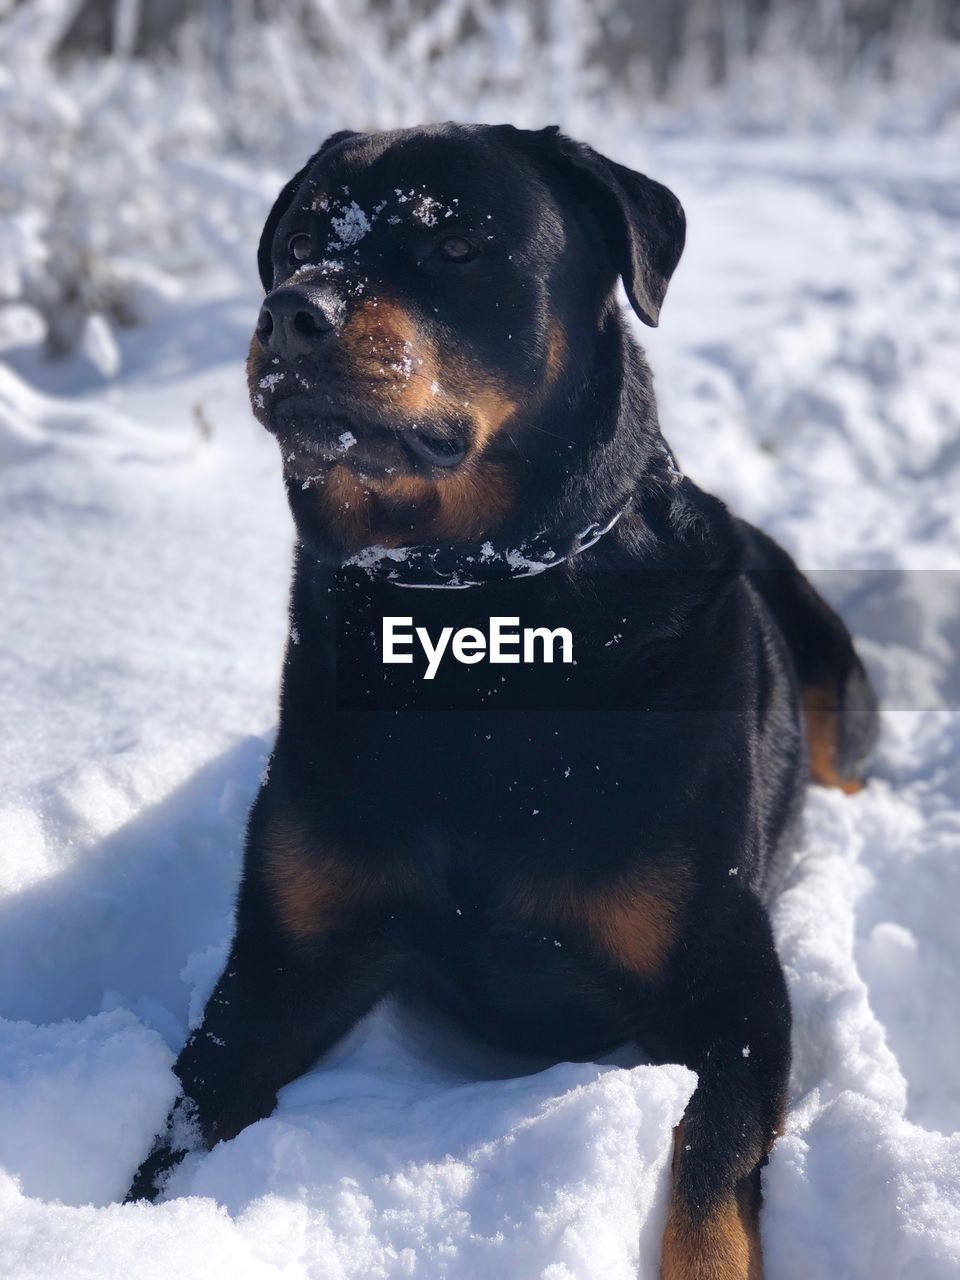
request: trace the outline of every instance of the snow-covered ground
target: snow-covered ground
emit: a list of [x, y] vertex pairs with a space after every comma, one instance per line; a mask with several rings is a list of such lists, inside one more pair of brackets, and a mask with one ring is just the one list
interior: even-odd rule
[[[69, 363], [48, 366], [27, 342], [29, 316], [7, 316], [0, 379], [0, 562], [4, 586], [0, 662], [0, 1274], [10, 1280], [153, 1278], [624, 1280], [655, 1278], [672, 1130], [695, 1083], [691, 1073], [619, 1056], [605, 1064], [550, 1066], [505, 1060], [379, 1009], [313, 1072], [284, 1090], [277, 1114], [178, 1172], [164, 1205], [117, 1205], [175, 1091], [171, 1064], [224, 959], [244, 818], [269, 751], [281, 657], [291, 535], [274, 448], [247, 407], [241, 361], [258, 306], [251, 238], [244, 271], [194, 272], [151, 302], [152, 322], [115, 337], [96, 322]], [[954, 144], [870, 140], [640, 141], [615, 152], [671, 184], [687, 205], [691, 238], [656, 332], [641, 333], [655, 371], [665, 431], [687, 472], [779, 538], [846, 612], [887, 703], [871, 785], [857, 797], [811, 792], [805, 834], [774, 919], [795, 1007], [795, 1063], [789, 1124], [765, 1174], [767, 1280], [943, 1280], [960, 1275], [960, 929], [960, 406], [960, 169]], [[265, 213], [272, 179], [236, 164], [227, 186]]]

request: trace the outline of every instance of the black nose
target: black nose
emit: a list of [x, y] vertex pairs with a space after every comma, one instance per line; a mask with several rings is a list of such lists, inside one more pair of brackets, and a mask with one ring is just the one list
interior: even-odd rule
[[315, 354], [334, 327], [335, 300], [321, 293], [299, 287], [285, 286], [277, 289], [268, 295], [263, 304], [258, 318], [257, 335], [262, 345], [275, 354], [288, 360]]

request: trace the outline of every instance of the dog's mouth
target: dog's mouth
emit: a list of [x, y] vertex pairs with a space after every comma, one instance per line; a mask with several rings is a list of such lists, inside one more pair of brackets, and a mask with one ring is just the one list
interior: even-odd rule
[[401, 441], [407, 452], [415, 458], [433, 466], [449, 469], [459, 464], [464, 458], [468, 450], [467, 442], [461, 435], [453, 434], [442, 436], [429, 433], [419, 426], [414, 426], [402, 432]]
[[387, 475], [414, 472], [420, 474], [437, 470], [449, 471], [459, 465], [469, 453], [469, 441], [465, 430], [457, 425], [444, 423], [438, 431], [419, 423], [393, 426], [316, 404], [311, 397], [291, 396], [278, 402], [273, 415], [287, 470], [295, 474], [313, 475], [325, 464], [342, 464], [355, 471], [372, 475]]

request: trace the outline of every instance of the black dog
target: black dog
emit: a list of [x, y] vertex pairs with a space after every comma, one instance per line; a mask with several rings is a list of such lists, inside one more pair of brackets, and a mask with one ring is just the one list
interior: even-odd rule
[[[616, 304], [618, 277], [639, 317], [653, 326], [684, 243], [685, 215], [669, 190], [550, 130], [445, 125], [378, 135], [334, 134], [282, 191], [265, 225], [258, 258], [266, 296], [249, 355], [250, 390], [257, 418], [278, 438], [298, 539], [280, 723], [271, 769], [250, 817], [233, 946], [224, 974], [175, 1066], [184, 1091], [129, 1195], [152, 1198], [186, 1149], [228, 1139], [273, 1108], [278, 1088], [304, 1071], [386, 993], [428, 1002], [492, 1041], [556, 1059], [592, 1057], [634, 1039], [658, 1060], [687, 1063], [700, 1078], [677, 1137], [661, 1276], [729, 1280], [759, 1277], [760, 1169], [782, 1122], [789, 1068], [790, 1007], [765, 908], [809, 776], [852, 791], [875, 732], [875, 702], [844, 626], [779, 548], [680, 475], [659, 431], [649, 371]], [[385, 663], [388, 616], [438, 642], [444, 627], [460, 632], [428, 680], [414, 646], [395, 648], [413, 661]], [[493, 660], [482, 649], [494, 617], [530, 637]], [[575, 662], [556, 647], [567, 628]]]

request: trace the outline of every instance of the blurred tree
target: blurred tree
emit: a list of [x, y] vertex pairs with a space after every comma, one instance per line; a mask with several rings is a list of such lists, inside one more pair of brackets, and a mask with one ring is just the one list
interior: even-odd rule
[[[960, 40], [960, 0], [594, 0], [580, 6], [595, 12], [600, 37], [594, 56], [609, 72], [622, 75], [637, 61], [646, 64], [655, 96], [665, 96], [680, 65], [691, 56], [702, 60], [710, 84], [724, 84], [733, 66], [761, 49], [772, 30], [794, 48], [828, 60], [839, 78], [848, 74], [866, 57], [876, 69], [888, 62], [890, 46], [914, 30]], [[188, 24], [209, 61], [216, 66], [226, 42], [237, 29], [283, 16], [300, 20], [305, 40], [323, 45], [326, 5], [305, 0], [284, 4], [279, 0], [81, 0], [59, 44], [62, 57], [118, 54], [150, 58], [176, 50], [179, 35]], [[372, 0], [336, 0], [341, 19], [349, 21], [352, 11], [376, 18], [387, 32], [405, 33], [425, 20], [449, 37], [469, 33], [480, 16], [512, 7], [526, 10], [536, 26], [548, 31], [559, 0]]]

